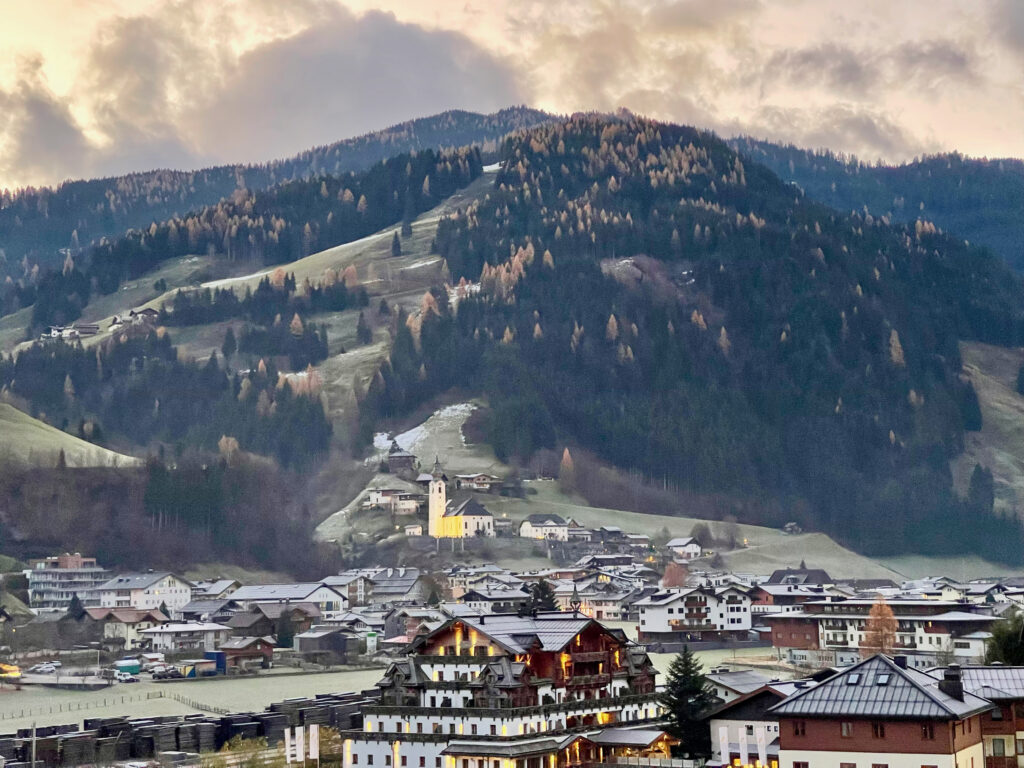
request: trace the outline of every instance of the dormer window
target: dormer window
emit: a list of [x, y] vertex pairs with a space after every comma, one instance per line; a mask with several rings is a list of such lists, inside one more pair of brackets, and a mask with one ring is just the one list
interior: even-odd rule
[[861, 673], [852, 673], [847, 676], [846, 685], [851, 686], [858, 685], [861, 679]]

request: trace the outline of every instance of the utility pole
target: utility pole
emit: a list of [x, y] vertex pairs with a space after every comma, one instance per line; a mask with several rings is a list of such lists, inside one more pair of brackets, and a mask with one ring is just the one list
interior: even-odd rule
[[31, 730], [32, 730], [31, 743], [31, 767], [35, 768], [36, 764], [37, 752], [36, 727], [36, 722], [33, 720]]

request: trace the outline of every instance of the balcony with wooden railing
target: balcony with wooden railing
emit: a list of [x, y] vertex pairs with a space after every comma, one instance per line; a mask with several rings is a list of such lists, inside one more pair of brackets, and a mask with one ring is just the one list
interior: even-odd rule
[[608, 651], [585, 651], [583, 652], [570, 652], [570, 658], [573, 663], [582, 663], [605, 662], [609, 661], [609, 655]]

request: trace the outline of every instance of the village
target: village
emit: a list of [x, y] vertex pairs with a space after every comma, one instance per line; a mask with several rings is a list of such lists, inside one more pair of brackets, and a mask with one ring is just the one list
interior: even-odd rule
[[[280, 702], [263, 711], [223, 715], [210, 706], [187, 717], [100, 717], [42, 729], [48, 763], [66, 765], [133, 759], [175, 760], [223, 746], [235, 736], [262, 739], [270, 751], [312, 726], [337, 730], [342, 768], [376, 765], [471, 768], [650, 764], [688, 768], [699, 764], [810, 767], [841, 753], [844, 760], [900, 765], [909, 738], [921, 764], [1005, 766], [1001, 760], [1021, 751], [1015, 719], [1024, 708], [1024, 667], [983, 666], [993, 633], [1024, 606], [1024, 578], [959, 581], [948, 576], [909, 580], [833, 578], [825, 569], [803, 562], [761, 574], [721, 569], [716, 549], [733, 531], [700, 523], [687, 535], [658, 540], [611, 525], [591, 529], [555, 514], [531, 514], [518, 521], [493, 516], [486, 507], [505, 481], [488, 473], [447, 475], [437, 459], [429, 472], [420, 472], [414, 456], [392, 444], [384, 461], [396, 487], [369, 489], [358, 505], [370, 513], [408, 520], [403, 533], [438, 553], [468, 542], [509, 536], [547, 546], [550, 566], [517, 570], [489, 562], [352, 568], [306, 583], [246, 583], [216, 575], [196, 581], [168, 571], [115, 572], [83, 553], [63, 553], [28, 563], [26, 603], [8, 600], [0, 614], [6, 656], [0, 680], [14, 691], [41, 685], [86, 691], [143, 681], [162, 684], [241, 679], [281, 673], [308, 674], [311, 688], [324, 670], [366, 669], [379, 680], [373, 688]], [[700, 674], [709, 703], [695, 723], [699, 737], [682, 737], [668, 707], [675, 658], [718, 659]], [[0, 737], [0, 754], [9, 762], [28, 761], [29, 730]], [[702, 759], [696, 742], [710, 745]]]

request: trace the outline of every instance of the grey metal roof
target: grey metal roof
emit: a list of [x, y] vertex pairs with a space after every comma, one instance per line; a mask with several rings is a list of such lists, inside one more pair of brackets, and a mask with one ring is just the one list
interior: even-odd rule
[[449, 502], [443, 516], [448, 517], [462, 516], [493, 517], [490, 512], [472, 497], [469, 497], [461, 500], [456, 499]]
[[721, 672], [710, 672], [704, 676], [713, 683], [729, 688], [740, 693], [747, 693], [758, 689], [770, 682], [771, 678], [753, 670], [728, 670]]
[[557, 613], [543, 613], [538, 615], [521, 617], [511, 614], [493, 614], [469, 616], [461, 616], [459, 620], [515, 652], [526, 652], [533, 643], [535, 638], [539, 641], [543, 650], [554, 651], [561, 650], [578, 634], [594, 621], [590, 618], [569, 613], [561, 615]]
[[534, 526], [546, 524], [552, 524], [558, 526], [563, 526], [567, 525], [566, 521], [560, 516], [556, 514], [534, 513], [527, 516], [523, 522], [529, 522]]
[[[1024, 698], [1024, 667], [1014, 666], [966, 666], [961, 668], [961, 674], [964, 686], [967, 691], [990, 700], [1017, 699]], [[927, 674], [938, 680], [942, 678], [945, 671], [944, 666], [928, 670]]]
[[[880, 717], [902, 719], [960, 719], [992, 708], [991, 703], [965, 691], [963, 702], [938, 690], [939, 680], [925, 673], [897, 667], [887, 656], [876, 655], [843, 670], [816, 686], [796, 693], [768, 711], [783, 716], [830, 717], [843, 716], [855, 718]], [[881, 684], [882, 675], [889, 675], [887, 684]]]
[[646, 747], [666, 734], [663, 730], [639, 728], [635, 729], [612, 727], [607, 728], [596, 734], [588, 736], [589, 740], [599, 745], [613, 745]]
[[302, 601], [317, 590], [326, 585], [318, 583], [263, 585], [242, 586], [231, 595], [232, 600], [240, 602], [286, 600]]
[[150, 572], [146, 573], [135, 573], [121, 574], [111, 579], [99, 587], [98, 589], [102, 591], [117, 590], [145, 589], [163, 579], [174, 574], [167, 572]]

